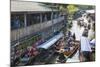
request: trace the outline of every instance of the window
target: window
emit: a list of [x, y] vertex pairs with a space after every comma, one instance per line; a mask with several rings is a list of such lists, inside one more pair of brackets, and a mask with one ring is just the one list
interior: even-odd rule
[[47, 17], [45, 12], [43, 15], [42, 13], [42, 22], [46, 22], [47, 21]]
[[58, 12], [53, 12], [53, 19], [59, 18], [58, 17]]
[[51, 13], [49, 12], [47, 13], [43, 13], [42, 16], [42, 22], [45, 22], [51, 20]]
[[51, 20], [51, 13], [49, 13], [51, 12], [47, 13], [47, 19], [48, 21]]
[[11, 17], [11, 29], [16, 29], [24, 27], [24, 15], [22, 14], [12, 14]]
[[28, 26], [39, 23], [40, 21], [40, 15], [38, 14], [28, 14], [27, 17], [27, 24]]

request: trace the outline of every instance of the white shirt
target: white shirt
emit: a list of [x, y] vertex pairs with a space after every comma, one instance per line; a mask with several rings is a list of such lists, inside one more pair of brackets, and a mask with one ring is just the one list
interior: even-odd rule
[[91, 48], [89, 41], [90, 40], [86, 37], [83, 37], [82, 35], [81, 40], [81, 51], [90, 51], [91, 52], [92, 51]]

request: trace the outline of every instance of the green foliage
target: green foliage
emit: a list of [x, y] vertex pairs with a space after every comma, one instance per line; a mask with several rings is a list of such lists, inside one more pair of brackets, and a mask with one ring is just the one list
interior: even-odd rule
[[67, 10], [68, 14], [74, 14], [77, 10], [78, 12], [78, 7], [74, 6], [76, 5], [71, 5], [71, 4], [67, 6]]
[[72, 22], [74, 13], [80, 9], [75, 5], [71, 4], [67, 5], [69, 4], [65, 5], [60, 5], [59, 7], [60, 11], [66, 12], [67, 14], [67, 18], [68, 24], [67, 22], [67, 27], [69, 30], [72, 26]]

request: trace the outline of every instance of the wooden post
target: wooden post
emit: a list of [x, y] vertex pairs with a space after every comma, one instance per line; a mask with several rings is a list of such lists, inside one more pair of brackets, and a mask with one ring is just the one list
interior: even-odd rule
[[[25, 26], [23, 33], [24, 37], [25, 36], [28, 34], [27, 27], [27, 16], [25, 12], [24, 14], [24, 28]], [[24, 33], [24, 31], [25, 31], [25, 32]]]
[[27, 25], [27, 17], [25, 16], [27, 16], [25, 12], [24, 17], [24, 27], [28, 26]]
[[[43, 21], [42, 17], [42, 13], [40, 13], [40, 29], [42, 30], [43, 26], [42, 23], [42, 19]], [[44, 36], [43, 30], [41, 33], [42, 39]]]
[[51, 15], [52, 27], [52, 33], [54, 33], [53, 24], [53, 8], [51, 14]]
[[40, 13], [40, 23], [42, 23], [42, 13]]

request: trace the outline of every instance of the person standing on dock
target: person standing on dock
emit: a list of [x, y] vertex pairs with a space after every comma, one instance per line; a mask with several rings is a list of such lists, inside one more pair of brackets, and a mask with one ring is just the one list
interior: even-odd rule
[[80, 43], [81, 41], [80, 45], [81, 43], [80, 48], [80, 55], [82, 60], [80, 60], [86, 62], [91, 61], [91, 52], [92, 52], [90, 43], [88, 42], [90, 42], [88, 38], [88, 29], [84, 29], [81, 39]]

